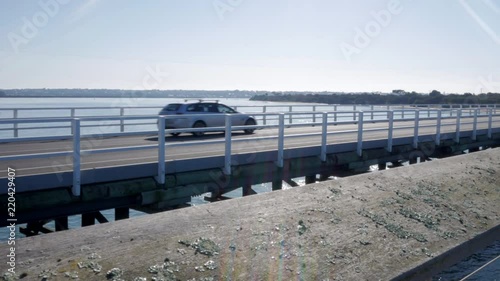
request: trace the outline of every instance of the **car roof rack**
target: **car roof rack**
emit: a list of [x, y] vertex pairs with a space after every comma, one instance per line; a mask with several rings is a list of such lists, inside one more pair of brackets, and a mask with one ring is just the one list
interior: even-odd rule
[[184, 102], [193, 101], [191, 100], [196, 100], [201, 103], [202, 102], [212, 101], [216, 103], [217, 103], [220, 101], [216, 99], [215, 100], [205, 99], [184, 99]]

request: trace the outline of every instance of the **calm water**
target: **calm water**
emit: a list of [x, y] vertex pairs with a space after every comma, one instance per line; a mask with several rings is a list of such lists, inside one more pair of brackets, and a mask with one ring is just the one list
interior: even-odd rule
[[[125, 109], [124, 115], [148, 115], [155, 116], [164, 105], [171, 103], [184, 102], [184, 99], [166, 98], [150, 98], [146, 99], [118, 98], [47, 98], [40, 99], [31, 98], [0, 98], [0, 118], [12, 118], [14, 113], [9, 109], [16, 108], [60, 108], [62, 109], [40, 110], [18, 110], [18, 118], [43, 117], [69, 117], [72, 111], [63, 108], [80, 107], [116, 107], [116, 109], [77, 109], [74, 113], [78, 116], [116, 116], [120, 115], [120, 107], [153, 107], [155, 108], [137, 109]], [[30, 127], [35, 129], [27, 129], [19, 131], [19, 137], [66, 135], [72, 134], [70, 128], [48, 129], [39, 129], [48, 126], [69, 126], [69, 123], [58, 122], [60, 123], [39, 123], [19, 124], [19, 128], [25, 128]], [[119, 121], [82, 121], [82, 126], [89, 125], [99, 125], [99, 128], [95, 127], [82, 128], [82, 134], [105, 133], [114, 133], [119, 132], [119, 126], [112, 126], [119, 124]], [[125, 131], [151, 131], [156, 130], [156, 119], [149, 119], [145, 120], [125, 120]], [[269, 102], [253, 102], [246, 99], [233, 99], [220, 99], [220, 102], [232, 106], [273, 105]], [[9, 138], [14, 136], [12, 130], [1, 130], [13, 127], [10, 125], [4, 125], [0, 124], [0, 138]], [[258, 108], [238, 108], [239, 111], [245, 111], [249, 112], [263, 110]], [[281, 108], [273, 108], [273, 111], [280, 111], [287, 110], [286, 106]], [[148, 125], [132, 125], [135, 123], [147, 123], [151, 123]], [[312, 106], [304, 109], [302, 110], [312, 110]], [[300, 103], [287, 103], [291, 105]]]
[[[166, 98], [162, 99], [154, 98], [150, 99], [112, 98], [41, 98], [0, 98], [0, 118], [13, 118], [11, 108], [42, 108], [53, 107], [57, 108], [80, 107], [106, 107], [135, 106], [153, 106], [153, 109], [133, 109], [127, 110], [126, 115], [156, 115], [160, 107], [169, 103], [178, 102], [183, 102], [183, 99]], [[496, 243], [447, 270], [441, 274], [433, 278], [434, 281], [458, 280], [500, 254], [500, 240]], [[500, 280], [500, 260], [497, 260], [479, 273], [467, 280]], [[48, 111], [36, 110], [34, 111], [19, 111], [19, 117], [33, 117], [37, 116], [54, 117], [66, 117], [70, 115], [70, 110], [52, 110]], [[38, 129], [20, 131], [19, 137], [50, 135], [57, 134], [64, 135], [70, 133], [69, 129]], [[250, 101], [246, 99], [229, 99], [221, 98], [219, 102], [232, 106], [251, 106], [276, 105], [271, 102]], [[120, 110], [113, 111], [109, 110], [77, 110], [77, 115], [91, 116], [118, 115]], [[139, 129], [134, 125], [127, 126], [127, 130], [156, 130], [156, 125], [152, 124], [148, 126], [143, 126]], [[271, 186], [267, 184], [261, 184], [253, 187], [259, 193], [271, 191]], [[77, 228], [80, 224], [80, 216], [71, 216], [69, 223], [71, 228]], [[202, 196], [192, 198], [192, 204], [206, 204]], [[8, 138], [13, 136], [11, 131], [0, 131], [0, 138]], [[0, 229], [0, 241], [5, 240], [8, 234], [7, 229]], [[102, 212], [109, 220], [113, 220], [113, 210], [107, 210]], [[239, 197], [241, 193], [241, 188], [226, 195], [230, 197]], [[131, 210], [131, 217], [144, 215], [143, 213]], [[309, 105], [302, 103], [278, 103], [282, 105]], [[238, 108], [239, 111], [253, 112], [257, 109]], [[318, 106], [316, 110], [333, 110], [332, 107], [322, 107]], [[287, 111], [287, 107], [275, 108], [271, 111]], [[352, 110], [352, 107], [339, 107], [338, 110]], [[370, 110], [370, 107], [358, 107], [357, 110]], [[309, 108], [302, 108], [301, 111], [307, 111], [312, 110], [312, 103]], [[297, 183], [304, 185], [303, 178], [299, 178]], [[9, 127], [0, 123], [0, 129]], [[93, 133], [89, 129], [86, 133]], [[49, 223], [48, 227], [55, 227]], [[285, 183], [284, 188], [289, 188]], [[408, 119], [414, 117], [410, 115]], [[18, 232], [18, 237], [22, 237]]]
[[[94, 116], [120, 116], [120, 107], [128, 107], [147, 106], [155, 108], [141, 109], [126, 108], [123, 115], [146, 115], [155, 116], [161, 107], [169, 103], [181, 102], [185, 99], [163, 98], [140, 99], [124, 98], [7, 98], [0, 98], [0, 118], [13, 118], [14, 113], [12, 108], [30, 108], [30, 110], [18, 110], [18, 118], [57, 117], [70, 117], [72, 107], [111, 107], [115, 109], [76, 109], [75, 113], [77, 117]], [[40, 122], [38, 123], [19, 123], [19, 137], [66, 135], [71, 135], [70, 122], [46, 123]], [[81, 134], [117, 133], [120, 129], [120, 121], [116, 120], [82, 121]], [[250, 101], [246, 99], [224, 98], [219, 101], [230, 106], [238, 106], [237, 110], [243, 112], [262, 112], [262, 106], [276, 105], [276, 103], [259, 101]], [[156, 131], [156, 118], [144, 120], [125, 120], [125, 132], [140, 131]], [[282, 105], [288, 105], [283, 107], [267, 107], [267, 112], [280, 112], [289, 111], [289, 105], [303, 105], [303, 107], [295, 107], [293, 111], [313, 111], [313, 104], [298, 103], [278, 103]], [[14, 137], [13, 126], [6, 124], [0, 124], [0, 139]], [[293, 122], [312, 122], [312, 115], [297, 115]], [[414, 118], [414, 112], [396, 112], [394, 118]], [[337, 121], [352, 120], [354, 113], [339, 113]], [[335, 110], [332, 106], [314, 104], [318, 112]], [[387, 113], [379, 112], [372, 115], [374, 119], [387, 118]], [[338, 106], [337, 111], [353, 111], [353, 106]], [[266, 124], [277, 124], [277, 116], [270, 116]], [[429, 113], [422, 111], [420, 117], [435, 117], [435, 112]], [[370, 111], [370, 107], [357, 105], [356, 110]], [[365, 121], [372, 118], [371, 113], [365, 113]], [[388, 109], [384, 106], [373, 108], [377, 110], [384, 110]], [[32, 108], [55, 108], [48, 110], [37, 110]], [[316, 122], [320, 122], [322, 116], [318, 113]], [[469, 110], [464, 110], [463, 115], [469, 115]], [[333, 116], [329, 116], [329, 121], [334, 121]], [[57, 126], [62, 128], [45, 128]], [[260, 106], [252, 108], [247, 106]], [[139, 125], [136, 123], [149, 123]], [[444, 113], [444, 117], [450, 113]], [[88, 128], [87, 125], [95, 125]], [[288, 118], [284, 121], [288, 123]]]
[[[474, 254], [468, 258], [446, 270], [437, 276], [433, 277], [432, 281], [438, 281], [459, 280], [466, 276], [495, 258], [500, 254], [500, 240], [497, 240], [494, 244], [479, 252]], [[467, 279], [467, 281], [495, 281], [500, 280], [500, 259], [498, 259]]]

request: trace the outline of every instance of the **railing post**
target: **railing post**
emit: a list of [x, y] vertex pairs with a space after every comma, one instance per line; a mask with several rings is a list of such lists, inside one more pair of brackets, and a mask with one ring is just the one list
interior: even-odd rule
[[374, 120], [374, 111], [373, 113], [374, 109], [374, 105], [371, 105], [371, 120]]
[[356, 121], [357, 112], [356, 111], [357, 106], [355, 105], [353, 105], [353, 121]]
[[401, 119], [404, 119], [405, 117], [405, 107], [403, 104], [402, 108]]
[[388, 137], [387, 150], [388, 152], [392, 152], [393, 144], [393, 129], [394, 117], [394, 113], [391, 109], [391, 111], [388, 111], [388, 121], [389, 119], [388, 128]]
[[492, 122], [493, 108], [490, 108], [489, 112], [488, 121], [488, 138], [491, 139], [492, 137]]
[[360, 158], [362, 156], [362, 152], [363, 134], [363, 119], [364, 121], [363, 111], [359, 111], [358, 130], [358, 134], [357, 153]]
[[80, 144], [80, 119], [74, 119], [72, 120], [73, 136], [73, 179], [72, 194], [75, 196], [80, 196], [81, 192], [81, 174], [80, 167], [81, 169], [80, 149], [81, 145]]
[[461, 123], [462, 109], [460, 109], [457, 111], [456, 122], [456, 128], [455, 141], [456, 143], [460, 143], [460, 137]]
[[165, 161], [165, 116], [159, 116], [158, 125], [158, 165], [157, 182], [162, 185], [165, 184], [165, 173], [166, 175]]
[[477, 125], [478, 115], [478, 111], [477, 107], [474, 111], [474, 118], [473, 125], [472, 140], [476, 141], [477, 139]]
[[334, 105], [334, 122], [337, 122], [337, 105]]
[[327, 126], [328, 114], [327, 112], [323, 112], [322, 117], [322, 130], [321, 147], [321, 151], [320, 158], [322, 162], [326, 162], [326, 158], [327, 138]]
[[436, 132], [436, 137], [435, 142], [438, 147], [440, 145], [441, 129], [441, 123], [442, 113], [442, 109], [440, 109], [437, 111]]
[[[120, 119], [120, 132], [124, 132], [124, 119]], [[124, 109], [122, 106], [120, 109], [120, 117], [123, 117], [124, 115]], [[165, 128], [164, 125], [163, 128]]]
[[[70, 114], [71, 118], [75, 118], [75, 108], [71, 108], [70, 110]], [[71, 135], [73, 135], [73, 127], [71, 124], [70, 128], [71, 126]]]
[[266, 119], [267, 115], [265, 114], [267, 111], [267, 106], [263, 106], [263, 114], [264, 112], [263, 119], [263, 125], [266, 125], [267, 121], [267, 117]]
[[230, 114], [226, 114], [225, 117], [225, 159], [224, 174], [227, 175], [231, 175], [231, 147], [232, 127], [232, 119]]
[[279, 117], [279, 123], [278, 142], [278, 155], [276, 164], [279, 168], [283, 168], [284, 156], [284, 120], [285, 114], [280, 112]]
[[293, 122], [292, 118], [293, 119], [292, 111], [293, 113], [293, 107], [291, 106], [289, 106], [289, 124], [292, 124]]
[[315, 123], [316, 123], [316, 106], [311, 107], [313, 108], [313, 115], [312, 118], [313, 116], [312, 120], [313, 118], [312, 122]]
[[414, 116], [415, 114], [414, 125], [414, 133], [413, 144], [413, 148], [416, 149], [418, 148], [418, 144], [419, 128], [419, 120], [420, 114], [419, 110], [415, 110]]
[[[18, 137], [18, 124], [17, 122], [14, 122], [13, 127], [14, 131], [13, 134], [14, 132], [14, 137]], [[14, 109], [13, 113], [13, 117], [15, 121], [17, 121], [18, 117], [18, 109]]]

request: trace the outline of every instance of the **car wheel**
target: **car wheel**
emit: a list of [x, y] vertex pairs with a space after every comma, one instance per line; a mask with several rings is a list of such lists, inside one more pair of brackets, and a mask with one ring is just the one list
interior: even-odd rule
[[[202, 128], [206, 127], [206, 124], [205, 123], [201, 121], [198, 121], [194, 123], [193, 128]], [[192, 132], [193, 135], [197, 137], [203, 136], [204, 134], [204, 132]]]
[[[256, 121], [253, 119], [249, 119], [245, 122], [245, 126], [252, 126], [256, 125]], [[243, 131], [247, 134], [251, 134], [256, 130], [254, 129], [246, 129]]]

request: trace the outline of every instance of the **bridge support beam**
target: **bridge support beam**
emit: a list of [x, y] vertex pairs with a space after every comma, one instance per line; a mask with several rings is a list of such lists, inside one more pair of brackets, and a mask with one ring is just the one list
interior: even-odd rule
[[283, 185], [283, 181], [280, 179], [275, 179], [274, 181], [273, 179], [272, 185], [272, 189], [273, 191], [280, 190], [282, 189]]
[[426, 156], [422, 151], [418, 150], [411, 152], [408, 157], [409, 163], [410, 164], [414, 164], [421, 163], [425, 162], [426, 158]]
[[401, 167], [403, 166], [403, 162], [399, 161], [394, 161], [390, 162], [392, 164], [392, 168]]
[[125, 207], [121, 208], [115, 208], [115, 220], [129, 219], [129, 209], [128, 207]]
[[252, 185], [248, 184], [249, 185], [244, 185], [242, 188], [242, 196], [247, 196], [257, 194], [252, 188]]
[[316, 175], [308, 175], [306, 176], [305, 177], [305, 183], [307, 184], [311, 184], [316, 182]]
[[95, 224], [95, 218], [94, 213], [85, 213], [87, 214], [82, 214], [81, 219], [81, 226], [83, 227], [93, 225]]
[[45, 234], [53, 232], [52, 230], [48, 229], [44, 226], [48, 221], [44, 220], [40, 220], [42, 221], [38, 221], [28, 222], [26, 226], [27, 227], [20, 227], [19, 230], [20, 232], [28, 237], [38, 235], [39, 233], [43, 233]]
[[62, 231], [67, 230], [69, 229], [68, 222], [68, 217], [66, 216], [64, 217], [57, 218], [53, 221], [55, 221], [55, 230], [58, 231]]
[[468, 149], [469, 153], [476, 152], [480, 150], [480, 147], [473, 147], [475, 148], [470, 148]]
[[100, 223], [107, 223], [108, 221], [102, 214], [101, 212], [90, 212], [92, 213], [88, 213], [82, 214], [82, 219], [81, 223], [82, 227], [93, 225], [95, 224], [95, 220], [96, 220]]
[[386, 170], [387, 168], [387, 162], [383, 162], [385, 163], [379, 163], [378, 166], [378, 170]]
[[275, 174], [273, 178], [272, 185], [272, 189], [273, 191], [277, 190], [281, 190], [283, 186], [283, 168], [280, 168], [278, 167]]
[[326, 173], [321, 173], [319, 177], [319, 181], [326, 181], [328, 180], [330, 175]]
[[286, 179], [284, 180], [285, 182], [286, 183], [292, 187], [297, 187], [300, 185], [292, 179]]
[[102, 224], [102, 223], [106, 223], [109, 222], [102, 214], [101, 212], [95, 212], [94, 214], [95, 218], [98, 222]]
[[409, 164], [411, 165], [419, 163], [418, 162], [418, 157], [411, 157], [409, 160]]

